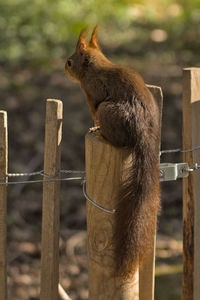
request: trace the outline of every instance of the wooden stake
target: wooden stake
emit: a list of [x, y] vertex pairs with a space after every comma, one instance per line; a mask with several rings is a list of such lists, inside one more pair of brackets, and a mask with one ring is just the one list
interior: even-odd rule
[[[145, 263], [139, 271], [139, 299], [142, 300], [153, 300], [154, 298], [155, 284], [155, 259], [156, 239], [156, 228], [155, 231], [155, 235], [152, 241], [152, 249], [149, 253]], [[161, 129], [162, 114], [163, 98], [162, 91], [160, 87], [152, 86], [149, 85], [148, 87], [153, 95], [158, 104], [158, 105], [160, 112], [160, 127]]]
[[[199, 300], [200, 298], [200, 242], [200, 236], [199, 232], [200, 224], [200, 171], [194, 171], [189, 177], [183, 179], [183, 283], [182, 300]], [[183, 149], [190, 149], [200, 144], [200, 68], [190, 68], [188, 69], [184, 69], [183, 74]], [[189, 152], [183, 153], [183, 161], [188, 163], [190, 167], [195, 163], [200, 164], [200, 151]]]
[[[121, 299], [138, 300], [138, 272], [131, 281], [121, 282], [114, 274], [114, 268], [115, 264], [114, 257], [114, 251], [112, 241], [114, 230], [115, 215], [103, 211], [88, 202], [87, 203], [87, 222], [88, 244], [88, 258], [89, 294], [89, 299], [102, 300], [116, 300]], [[118, 190], [120, 179], [120, 175], [126, 163], [125, 162], [129, 155], [125, 150], [116, 148], [104, 141], [99, 139], [93, 134], [90, 133], [86, 135], [86, 172], [87, 184], [86, 188], [87, 194], [93, 201], [108, 209], [112, 209], [116, 208], [116, 195]]]
[[[59, 267], [59, 228], [60, 206], [59, 204], [60, 200], [60, 182], [45, 182], [43, 185], [43, 196], [42, 219], [42, 244], [41, 267], [41, 293], [40, 300], [58, 300]], [[46, 105], [46, 114], [45, 137], [44, 169], [44, 173], [50, 176], [55, 175], [60, 169], [61, 149], [62, 127], [62, 103], [60, 100], [48, 99]], [[59, 178], [59, 176], [53, 178]]]
[[[0, 185], [0, 299], [2, 300], [6, 300], [7, 298], [7, 242], [7, 186], [5, 185]], [[4, 111], [0, 111], [0, 183], [2, 182], [6, 182], [8, 180], [6, 179], [8, 160], [8, 146], [7, 123], [7, 113]]]

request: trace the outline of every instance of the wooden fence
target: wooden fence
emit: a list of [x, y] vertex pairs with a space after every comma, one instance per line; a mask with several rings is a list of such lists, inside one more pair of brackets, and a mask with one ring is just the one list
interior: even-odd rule
[[[89, 287], [89, 299], [94, 300], [118, 299], [131, 300], [154, 300], [155, 256], [156, 233], [152, 243], [152, 250], [143, 268], [139, 270], [131, 281], [122, 282], [116, 277], [111, 276], [114, 266], [114, 261], [112, 240], [114, 223], [114, 215], [103, 212], [87, 202], [88, 257]], [[87, 195], [100, 205], [111, 209], [116, 207], [116, 193], [119, 183], [121, 170], [126, 166], [129, 154], [124, 150], [115, 148], [107, 143], [96, 138], [94, 134], [86, 134], [86, 175], [87, 181], [86, 185]], [[183, 185], [183, 300], [200, 300], [200, 294], [200, 201], [200, 172], [196, 171], [190, 174], [189, 178], [184, 178]], [[43, 182], [42, 232], [41, 275], [40, 300], [58, 300], [59, 268], [59, 222], [60, 182]], [[184, 69], [183, 79], [183, 149], [188, 149], [200, 144], [200, 68]], [[61, 157], [60, 152], [62, 132], [62, 101], [48, 99], [46, 106], [45, 142], [44, 159], [44, 174], [51, 176], [56, 174], [59, 179], [60, 161]], [[7, 190], [7, 185], [0, 185], [0, 300], [7, 300], [7, 246], [6, 242]], [[0, 183], [6, 181], [8, 157], [7, 124], [7, 116], [5, 111], [0, 111]], [[184, 153], [182, 160], [192, 166], [194, 162], [200, 164], [200, 151]], [[160, 107], [160, 117], [162, 109], [162, 93], [160, 88], [149, 86]], [[66, 294], [64, 299], [69, 299]]]

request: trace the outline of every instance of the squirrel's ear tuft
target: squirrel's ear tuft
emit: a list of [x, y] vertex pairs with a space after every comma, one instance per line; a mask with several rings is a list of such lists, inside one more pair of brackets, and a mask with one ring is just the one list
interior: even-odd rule
[[99, 48], [98, 40], [97, 35], [97, 31], [98, 25], [96, 25], [93, 30], [91, 37], [90, 43], [89, 43], [91, 47], [95, 48]]
[[82, 53], [85, 51], [86, 51], [88, 44], [86, 40], [85, 29], [83, 29], [80, 33], [76, 48], [76, 51]]

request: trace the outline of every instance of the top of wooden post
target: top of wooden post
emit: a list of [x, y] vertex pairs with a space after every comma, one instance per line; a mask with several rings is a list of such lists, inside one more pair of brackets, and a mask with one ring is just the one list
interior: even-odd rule
[[0, 123], [1, 127], [7, 128], [7, 112], [2, 110], [0, 110]]

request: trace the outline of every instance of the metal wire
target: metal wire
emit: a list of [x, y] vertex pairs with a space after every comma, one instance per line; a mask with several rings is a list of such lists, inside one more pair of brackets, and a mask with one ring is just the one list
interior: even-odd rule
[[190, 152], [200, 149], [200, 146], [195, 146], [197, 147], [194, 147], [190, 149], [182, 150], [181, 148], [168, 150], [164, 150], [160, 151], [160, 157], [162, 154], [171, 153], [179, 152], [183, 153]]
[[[11, 185], [22, 184], [37, 183], [49, 182], [64, 181], [79, 180], [83, 180], [83, 177], [72, 177], [70, 178], [60, 178], [56, 179], [55, 177], [55, 179], [39, 180], [30, 180], [26, 181], [6, 182], [1, 182], [0, 185]], [[3, 179], [1, 178], [0, 178], [1, 181]]]
[[105, 212], [112, 214], [115, 214], [116, 212], [116, 210], [115, 209], [111, 210], [105, 208], [95, 202], [90, 198], [88, 196], [86, 192], [85, 186], [86, 184], [86, 180], [84, 180], [82, 184], [83, 186], [83, 193], [85, 197], [91, 204]]
[[[85, 185], [86, 185], [85, 172], [83, 171], [63, 170], [59, 170], [56, 174], [52, 175], [45, 174], [43, 170], [27, 173], [9, 173], [4, 176], [6, 177], [0, 178], [0, 180], [4, 181], [5, 182], [0, 182], [0, 185], [11, 185], [24, 184], [39, 183], [52, 182], [63, 181], [82, 180], [83, 189], [83, 193], [86, 199], [96, 207], [97, 207], [103, 211], [112, 214], [113, 214], [117, 211], [107, 209], [96, 203], [91, 199], [88, 197], [86, 192]], [[38, 175], [49, 178], [49, 179], [28, 180], [18, 181], [6, 181], [8, 177], [9, 178], [31, 176], [35, 176]], [[58, 178], [53, 178], [58, 176], [60, 174], [80, 174], [81, 176], [70, 177]]]
[[[50, 182], [62, 181], [81, 180], [82, 180], [86, 177], [84, 176], [85, 172], [83, 171], [63, 170], [59, 170], [56, 174], [52, 175], [45, 174], [43, 170], [41, 170], [39, 171], [27, 173], [9, 173], [4, 176], [6, 177], [0, 178], [0, 180], [4, 181], [5, 182], [0, 182], [0, 185], [11, 185], [22, 184]], [[49, 178], [50, 179], [42, 179], [32, 180], [14, 181], [6, 181], [7, 178], [16, 177], [34, 176], [38, 175]], [[69, 177], [59, 178], [55, 178], [60, 174], [79, 174], [82, 176]]]
[[[115, 209], [110, 210], [110, 209], [105, 208], [98, 204], [88, 197], [85, 186], [86, 185], [85, 172], [86, 171], [74, 170], [65, 170], [61, 169], [53, 175], [51, 175], [44, 173], [44, 170], [26, 173], [10, 173], [6, 174], [3, 178], [0, 178], [0, 181], [4, 181], [0, 183], [0, 185], [13, 185], [22, 184], [41, 183], [50, 182], [67, 181], [78, 180], [82, 180], [83, 189], [83, 193], [85, 197], [91, 204], [105, 212], [112, 214], [113, 214], [117, 213]], [[7, 178], [22, 177], [28, 177], [35, 176], [38, 175], [49, 178], [49, 179], [26, 180], [20, 181], [7, 181]], [[182, 152], [189, 152], [194, 151], [200, 149], [200, 145], [191, 149], [184, 150], [178, 149], [164, 150], [160, 151], [160, 156], [163, 154], [167, 153]], [[58, 174], [77, 174], [75, 175], [80, 174], [81, 176], [70, 177], [58, 178], [54, 178], [60, 175]], [[200, 165], [197, 164], [199, 163], [195, 163], [193, 167], [189, 167], [188, 171], [195, 171], [200, 169]]]
[[78, 171], [70, 170], [62, 170], [62, 169], [57, 172], [57, 173], [53, 175], [49, 175], [44, 173], [44, 170], [37, 171], [28, 173], [9, 173], [5, 176], [8, 177], [21, 177], [30, 176], [41, 175], [49, 177], [56, 177], [59, 173], [64, 174], [84, 174], [85, 172], [86, 171], [82, 171], [76, 170]]
[[42, 175], [43, 171], [43, 170], [34, 172], [26, 173], [9, 173], [5, 176], [8, 177], [22, 177], [29, 176]]

